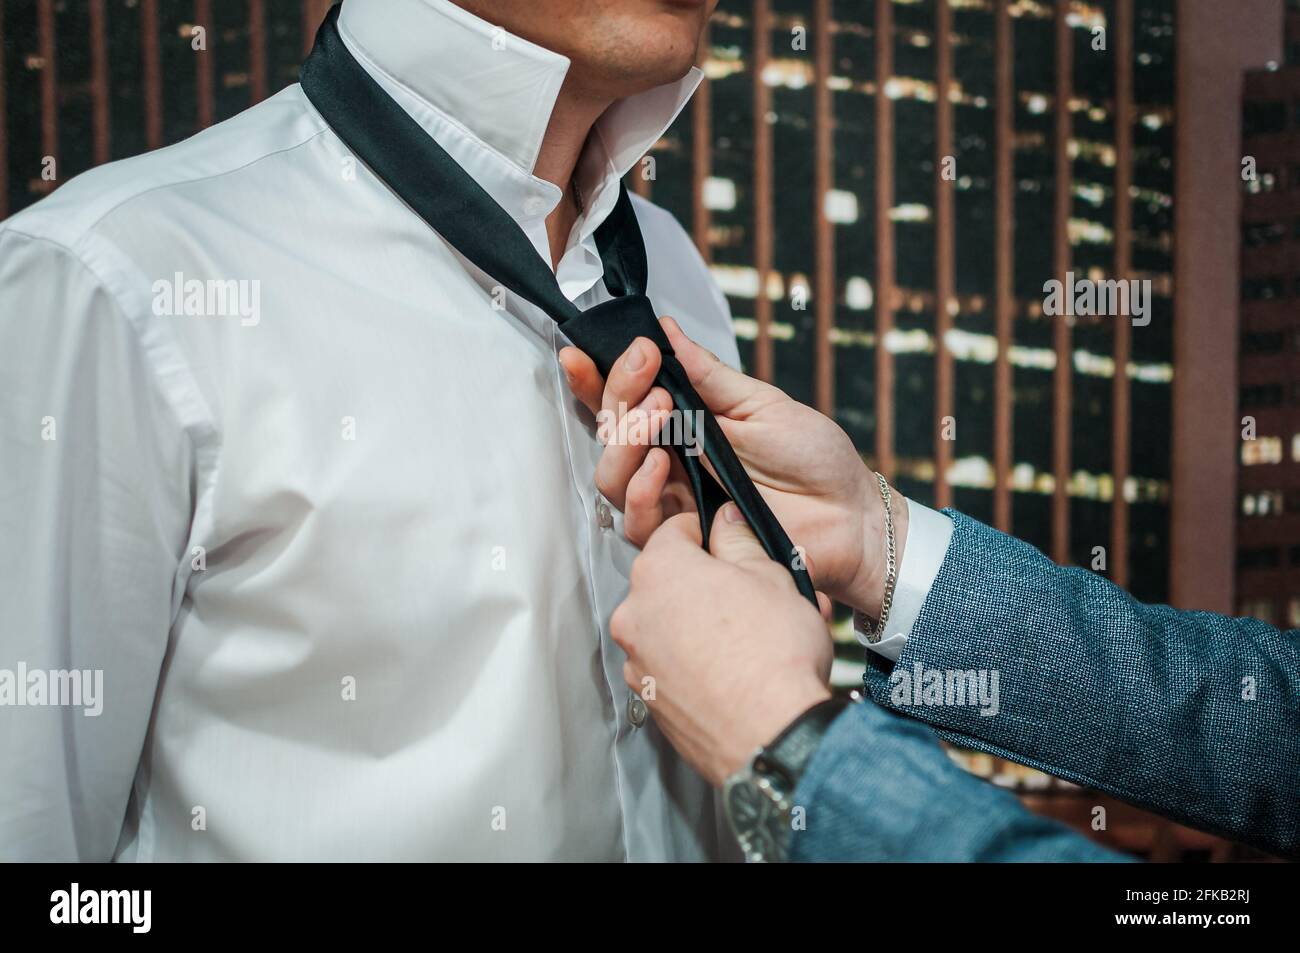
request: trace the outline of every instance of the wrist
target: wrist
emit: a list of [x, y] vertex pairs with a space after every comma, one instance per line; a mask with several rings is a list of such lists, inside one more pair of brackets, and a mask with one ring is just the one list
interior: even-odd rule
[[811, 675], [806, 678], [775, 685], [763, 692], [761, 701], [741, 714], [742, 718], [726, 751], [721, 753], [711, 780], [718, 787], [750, 761], [757, 750], [768, 745], [805, 712], [814, 706], [831, 698], [832, 694], [827, 684]]
[[[859, 535], [862, 547], [857, 571], [840, 601], [874, 619], [879, 618], [887, 580], [887, 535], [884, 503], [877, 482], [873, 474], [864, 492], [862, 525]], [[891, 494], [896, 566], [902, 567], [909, 526], [909, 505], [902, 493], [894, 489]]]

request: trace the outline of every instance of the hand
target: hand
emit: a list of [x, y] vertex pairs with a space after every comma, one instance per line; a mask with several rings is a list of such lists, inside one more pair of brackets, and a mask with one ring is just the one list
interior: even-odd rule
[[[834, 422], [776, 388], [735, 371], [685, 336], [675, 321], [666, 317], [660, 321], [693, 386], [713, 413], [756, 486], [797, 547], [801, 547], [819, 590], [875, 618], [879, 613], [886, 577], [884, 510], [875, 476], [863, 463], [848, 436]], [[608, 440], [596, 472], [596, 485], [603, 495], [623, 511], [628, 539], [641, 546], [667, 517], [695, 509], [680, 461], [661, 447], [651, 447], [672, 406], [666, 391], [652, 386], [661, 361], [657, 346], [639, 337], [615, 366], [606, 384], [589, 358], [575, 348], [566, 348], [559, 355], [575, 394], [600, 418], [619, 425], [601, 428], [616, 438]], [[901, 564], [908, 526], [907, 504], [901, 494], [893, 494], [897, 558]]]
[[610, 619], [611, 636], [629, 656], [623, 671], [628, 685], [646, 701], [660, 728], [682, 756], [717, 786], [807, 709], [831, 696], [827, 686], [832, 660], [832, 646], [827, 627], [830, 603], [821, 595], [822, 616], [799, 594], [787, 569], [769, 558], [733, 503], [727, 503], [712, 527], [709, 553], [702, 549], [699, 522], [693, 513], [669, 518], [653, 535], [633, 564], [629, 594]]

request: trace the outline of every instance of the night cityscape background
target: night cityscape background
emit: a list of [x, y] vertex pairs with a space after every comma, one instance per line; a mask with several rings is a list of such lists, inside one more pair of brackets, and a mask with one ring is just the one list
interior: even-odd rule
[[[1255, 616], [1288, 628], [1300, 622], [1300, 0], [722, 0], [701, 55], [707, 83], [627, 184], [673, 212], [690, 231], [730, 302], [746, 368], [838, 419], [872, 465], [912, 499], [952, 507], [1031, 542], [1059, 561], [1099, 572], [1145, 601]], [[90, 167], [179, 141], [289, 85], [329, 3], [321, 0], [0, 0], [0, 219]], [[972, 770], [1020, 791], [1031, 805], [1088, 829], [1090, 805], [1106, 802], [1113, 822], [1096, 837], [1150, 859], [1233, 859], [1250, 853], [985, 755], [959, 755]], [[1044, 314], [1044, 282], [1067, 277], [1150, 281], [1149, 323], [1108, 316], [1068, 318]], [[846, 685], [860, 672], [861, 652], [843, 621], [837, 628]]]

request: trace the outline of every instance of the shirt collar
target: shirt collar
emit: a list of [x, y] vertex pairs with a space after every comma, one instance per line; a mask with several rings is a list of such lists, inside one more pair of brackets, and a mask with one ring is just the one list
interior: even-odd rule
[[[559, 203], [560, 189], [531, 175], [548, 122], [570, 63], [569, 58], [519, 38], [445, 0], [345, 0], [340, 17], [340, 32], [352, 52], [409, 114], [521, 224], [541, 221]], [[579, 166], [580, 183], [587, 206], [579, 237], [587, 238], [612, 207], [618, 190], [607, 187], [627, 173], [671, 124], [702, 80], [701, 70], [693, 69], [682, 79], [614, 103], [598, 121]]]

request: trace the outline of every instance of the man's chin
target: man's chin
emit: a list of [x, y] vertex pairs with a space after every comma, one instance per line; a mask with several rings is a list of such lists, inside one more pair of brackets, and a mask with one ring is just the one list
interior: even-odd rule
[[649, 15], [642, 11], [633, 16], [625, 14], [613, 18], [602, 26], [603, 49], [592, 47], [585, 51], [588, 55], [574, 57], [576, 63], [584, 59], [593, 66], [593, 73], [603, 73], [606, 82], [624, 96], [661, 86], [681, 79], [697, 63], [704, 23], [699, 7], [672, 7], [658, 10]]
[[619, 89], [619, 98], [624, 98], [678, 81], [688, 74], [698, 60], [693, 48], [689, 53], [684, 54], [679, 50], [666, 51], [661, 58], [641, 55], [635, 63], [611, 64], [613, 68], [606, 71], [607, 88]]

